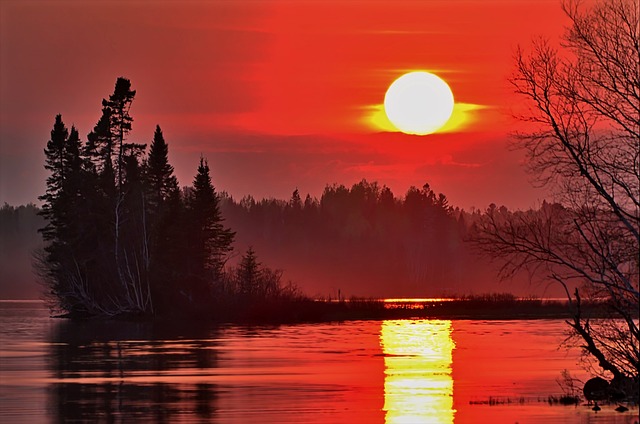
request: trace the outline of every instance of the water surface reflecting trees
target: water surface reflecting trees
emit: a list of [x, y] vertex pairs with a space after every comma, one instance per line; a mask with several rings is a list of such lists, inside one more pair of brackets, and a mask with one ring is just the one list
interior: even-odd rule
[[[227, 325], [208, 327], [111, 321], [72, 322], [45, 318], [27, 328], [32, 334], [20, 334], [15, 322], [0, 316], [0, 321], [11, 324], [0, 327], [1, 362], [0, 399], [12, 399], [14, 419], [20, 410], [58, 422], [100, 420], [111, 422], [236, 422], [377, 423], [431, 422], [441, 424], [483, 422], [489, 416], [500, 422], [524, 421], [553, 423], [587, 421], [594, 415], [589, 407], [548, 406], [545, 397], [562, 393], [556, 382], [562, 369], [570, 369], [572, 375], [581, 379], [576, 356], [558, 348], [565, 323], [561, 320], [464, 321], [433, 320], [348, 321], [331, 323], [266, 326]], [[599, 422], [634, 422], [638, 409], [620, 415], [611, 406], [597, 413]], [[489, 399], [526, 399], [521, 405], [488, 405]], [[36, 340], [46, 326], [51, 326], [50, 336], [43, 344]], [[45, 363], [42, 372], [29, 367], [38, 355]], [[10, 416], [0, 409], [0, 421]]]
[[49, 359], [53, 382], [48, 386], [49, 400], [48, 408], [57, 422], [66, 422], [73, 420], [83, 421], [99, 417], [109, 422], [139, 421], [156, 422], [174, 422], [184, 418], [207, 420], [215, 414], [218, 387], [207, 380], [208, 373], [217, 366], [216, 337], [219, 329], [191, 327], [178, 329], [159, 324], [109, 321], [105, 322], [80, 322], [62, 321], [53, 330]]

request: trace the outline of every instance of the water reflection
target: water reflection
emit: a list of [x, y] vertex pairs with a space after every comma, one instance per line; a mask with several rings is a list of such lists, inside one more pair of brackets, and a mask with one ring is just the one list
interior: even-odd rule
[[174, 331], [169, 327], [145, 323], [91, 322], [62, 322], [53, 330], [49, 358], [53, 381], [48, 388], [49, 410], [55, 421], [62, 422], [73, 420], [84, 421], [98, 417], [108, 422], [140, 421], [149, 422], [173, 422], [189, 417], [205, 421], [214, 415], [218, 390], [216, 385], [208, 383], [200, 370], [215, 368], [217, 359], [215, 344], [216, 330], [193, 328]]
[[385, 358], [385, 381], [384, 385], [385, 399], [386, 424], [424, 422], [453, 424], [454, 416], [453, 402], [452, 353], [455, 346], [451, 336], [451, 321], [431, 320], [396, 320], [382, 322], [381, 342]]
[[[470, 401], [502, 397], [535, 399], [558, 394], [558, 370], [568, 369], [575, 375], [575, 358], [558, 349], [566, 325], [563, 320], [501, 321], [368, 321], [251, 328], [231, 325], [207, 328], [182, 326], [173, 329], [165, 324], [109, 322], [66, 322], [29, 312], [3, 314], [0, 301], [0, 422], [165, 422], [268, 423], [301, 422], [315, 424], [390, 423], [412, 422], [449, 423], [485, 422], [489, 416], [493, 422], [573, 422], [632, 423], [637, 421], [637, 407], [622, 415], [607, 407], [596, 415], [589, 407], [553, 407], [534, 401], [520, 405], [471, 405]], [[455, 399], [451, 398], [455, 378]]]
[[207, 328], [171, 329], [167, 324], [96, 322], [59, 322], [47, 344], [47, 413], [55, 422], [88, 421], [97, 417], [106, 422], [214, 422], [220, 423], [263, 422], [345, 423], [382, 421], [384, 365], [379, 342], [380, 322], [332, 324], [311, 324], [251, 327], [231, 325]]

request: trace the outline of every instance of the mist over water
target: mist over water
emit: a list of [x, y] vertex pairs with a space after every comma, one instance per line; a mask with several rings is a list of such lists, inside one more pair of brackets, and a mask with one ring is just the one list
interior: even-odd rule
[[[163, 422], [241, 422], [380, 423], [416, 422], [451, 423], [481, 422], [488, 416], [499, 422], [583, 422], [595, 417], [588, 407], [548, 406], [546, 397], [563, 393], [556, 382], [562, 369], [568, 369], [575, 378], [586, 378], [577, 363], [577, 352], [558, 349], [565, 326], [563, 320], [505, 321], [394, 320], [272, 326], [204, 326], [98, 321], [76, 322], [50, 318], [40, 304], [0, 302], [0, 422], [61, 422], [99, 418], [112, 422], [144, 421]], [[633, 423], [637, 409], [625, 415], [604, 409], [597, 416], [599, 422]], [[490, 406], [482, 403], [490, 399], [524, 399], [524, 403]]]

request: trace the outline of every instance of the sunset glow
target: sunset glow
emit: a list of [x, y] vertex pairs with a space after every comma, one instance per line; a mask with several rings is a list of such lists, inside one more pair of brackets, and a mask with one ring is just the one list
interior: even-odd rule
[[386, 115], [390, 121], [398, 130], [408, 134], [426, 135], [435, 132], [441, 128], [450, 118], [454, 108], [454, 98], [450, 88], [445, 81], [436, 75], [426, 72], [417, 71], [402, 75], [392, 83], [385, 94], [384, 107]]
[[347, 424], [584, 423], [638, 423], [640, 277], [637, 253], [640, 249], [640, 142], [640, 0], [93, 0], [0, 0], [0, 406], [0, 422], [173, 422]]
[[[39, 2], [36, 8], [22, 1], [2, 1], [0, 76], [0, 203], [21, 204], [35, 201], [44, 190], [45, 170], [41, 167], [42, 143], [57, 112], [77, 127], [83, 140], [99, 117], [99, 102], [119, 75], [130, 78], [137, 93], [131, 142], [149, 143], [156, 124], [161, 124], [171, 148], [171, 159], [181, 186], [191, 182], [193, 165], [202, 154], [208, 158], [216, 186], [237, 198], [245, 196], [287, 198], [297, 186], [303, 195], [319, 196], [327, 183], [353, 184], [364, 178], [385, 184], [400, 196], [412, 185], [419, 187], [428, 182], [457, 206], [483, 208], [492, 202], [513, 207], [528, 206], [541, 197], [529, 186], [527, 176], [518, 164], [522, 156], [506, 149], [513, 94], [505, 79], [512, 72], [514, 48], [541, 33], [553, 36], [562, 32], [563, 14], [557, 2], [522, 1], [444, 2], [393, 1], [359, 2], [302, 2], [268, 1], [132, 3], [124, 16], [118, 2]], [[383, 103], [388, 86], [401, 75], [418, 70], [432, 72], [447, 82], [455, 96], [455, 106], [448, 122], [425, 140], [398, 131], [387, 119]], [[49, 31], [51, 21], [74, 31]], [[41, 73], [41, 63], [48, 63], [49, 72]]]

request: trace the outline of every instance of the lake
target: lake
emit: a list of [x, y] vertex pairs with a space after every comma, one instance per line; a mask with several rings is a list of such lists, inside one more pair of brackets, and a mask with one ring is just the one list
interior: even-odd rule
[[75, 322], [51, 318], [41, 304], [32, 302], [0, 302], [0, 422], [203, 422], [226, 423], [516, 423], [637, 423], [638, 407], [622, 414], [605, 405], [597, 414], [585, 405], [575, 406], [548, 405], [547, 396], [563, 394], [558, 381], [564, 368], [581, 381], [589, 377], [580, 367], [578, 351], [559, 348], [565, 337], [566, 324], [561, 320], [472, 321], [466, 320], [398, 320], [264, 326], [215, 325], [204, 326], [117, 322]]

